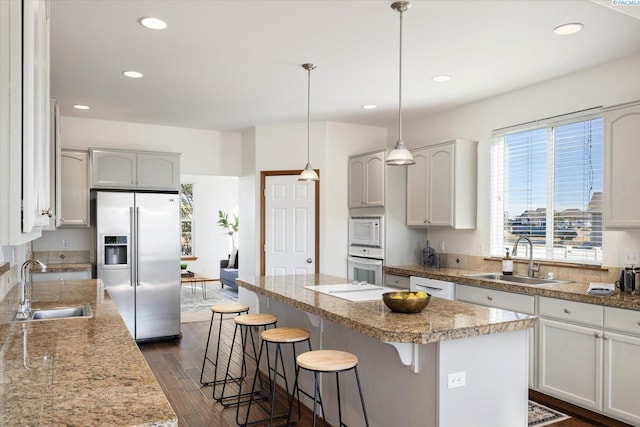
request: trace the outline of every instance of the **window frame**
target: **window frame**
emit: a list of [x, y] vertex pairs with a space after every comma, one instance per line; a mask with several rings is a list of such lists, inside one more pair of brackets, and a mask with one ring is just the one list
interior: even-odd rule
[[[564, 243], [557, 245], [555, 241], [559, 234], [555, 224], [557, 214], [555, 210], [558, 193], [555, 188], [556, 182], [557, 160], [555, 151], [559, 141], [556, 141], [556, 128], [563, 126], [600, 119], [600, 128], [590, 131], [589, 135], [598, 135], [598, 131], [603, 132], [603, 115], [602, 108], [596, 108], [501, 129], [493, 130], [490, 145], [490, 255], [496, 257], [504, 257], [504, 248], [517, 241], [510, 242], [506, 230], [513, 224], [514, 219], [537, 207], [532, 204], [520, 215], [510, 219], [505, 207], [505, 196], [507, 191], [505, 179], [506, 157], [505, 141], [508, 135], [546, 129], [545, 175], [546, 179], [546, 204], [538, 208], [545, 208], [544, 217], [545, 225], [543, 245], [534, 245], [533, 256], [536, 260], [556, 263], [602, 265], [603, 260], [602, 227], [600, 222], [600, 232], [591, 221], [589, 233], [601, 233], [595, 235], [596, 243], [599, 239], [599, 246], [592, 245], [579, 249], [583, 255], [573, 254], [574, 245]], [[599, 183], [604, 184], [604, 135], [602, 134], [600, 159], [602, 163], [595, 168], [600, 170]], [[604, 188], [594, 189], [590, 201], [586, 206], [583, 202], [583, 209], [590, 205], [593, 200], [597, 200], [595, 194], [604, 192]], [[519, 254], [529, 256], [527, 244], [526, 252], [519, 248]], [[603, 204], [600, 208], [600, 221], [602, 221]], [[564, 256], [557, 253], [564, 251]], [[550, 240], [545, 236], [553, 236]], [[589, 160], [593, 159], [589, 153]]]
[[[180, 235], [181, 257], [195, 256], [195, 250], [196, 246], [195, 237], [195, 205], [196, 207], [195, 198], [195, 183], [191, 182], [180, 183]], [[191, 186], [191, 219], [184, 219], [182, 215], [183, 204], [184, 186]], [[183, 252], [184, 246], [182, 242], [183, 232], [183, 223], [188, 222], [191, 224], [190, 234], [191, 236], [191, 254], [186, 254]]]

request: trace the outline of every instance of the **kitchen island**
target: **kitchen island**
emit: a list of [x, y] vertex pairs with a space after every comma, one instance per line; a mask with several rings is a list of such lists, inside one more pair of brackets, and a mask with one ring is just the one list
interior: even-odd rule
[[48, 426], [52, 425], [177, 426], [177, 417], [121, 318], [115, 305], [99, 280], [77, 280], [33, 283], [32, 309], [91, 304], [93, 318], [80, 318], [25, 322], [11, 322], [11, 316], [15, 309], [17, 285], [1, 303], [0, 345], [0, 425]]
[[[313, 349], [337, 349], [356, 354], [371, 426], [405, 425], [410, 426], [472, 426], [510, 427], [527, 425], [528, 328], [535, 326], [537, 318], [502, 310], [436, 298], [419, 314], [400, 314], [391, 312], [380, 300], [357, 302], [320, 293], [304, 287], [347, 283], [346, 279], [324, 275], [301, 275], [294, 276], [238, 278], [240, 300], [251, 304], [261, 312], [268, 312], [278, 316], [278, 326], [293, 326], [305, 328], [311, 332]], [[354, 381], [340, 380], [344, 395], [342, 411], [348, 425], [363, 425]], [[325, 376], [322, 386], [328, 421], [334, 424], [337, 419], [335, 384], [332, 376]], [[311, 390], [312, 378], [301, 378], [301, 387]]]

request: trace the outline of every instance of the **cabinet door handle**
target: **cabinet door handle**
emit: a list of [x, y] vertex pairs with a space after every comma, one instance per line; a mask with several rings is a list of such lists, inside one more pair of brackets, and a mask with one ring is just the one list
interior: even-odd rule
[[569, 314], [572, 312], [568, 309], [566, 307], [564, 310], [564, 313]]
[[490, 302], [491, 301], [494, 299], [490, 296], [487, 296], [487, 298]]
[[47, 208], [49, 209], [43, 210], [41, 211], [41, 215], [47, 215], [50, 219], [53, 215], [53, 210], [51, 208]]
[[602, 338], [602, 334], [600, 333], [595, 333], [595, 337], [598, 338]]

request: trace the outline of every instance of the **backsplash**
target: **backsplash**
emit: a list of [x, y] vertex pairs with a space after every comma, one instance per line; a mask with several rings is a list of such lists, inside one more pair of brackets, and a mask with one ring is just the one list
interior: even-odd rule
[[37, 259], [47, 264], [56, 264], [89, 263], [90, 257], [90, 250], [67, 250], [65, 251], [33, 251], [33, 258]]
[[[556, 263], [544, 264], [543, 262], [536, 276], [542, 278], [547, 278], [549, 272], [553, 273], [555, 279], [568, 280], [585, 283], [598, 282], [613, 283], [619, 279], [620, 271], [620, 267], [574, 266], [568, 267], [560, 265]], [[502, 269], [502, 260], [470, 255], [459, 254], [441, 253], [442, 267], [494, 272], [500, 272]], [[527, 275], [528, 263], [526, 260], [514, 259], [514, 274]]]

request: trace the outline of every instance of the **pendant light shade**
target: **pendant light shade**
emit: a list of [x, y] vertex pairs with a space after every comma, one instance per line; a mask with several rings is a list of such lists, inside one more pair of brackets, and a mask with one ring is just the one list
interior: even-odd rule
[[311, 71], [316, 68], [316, 65], [312, 63], [306, 63], [301, 66], [308, 72], [308, 90], [307, 127], [307, 161], [306, 165], [304, 169], [299, 176], [298, 181], [318, 181], [319, 177], [312, 167], [309, 160], [310, 146], [310, 91]]
[[413, 165], [415, 162], [412, 155], [406, 147], [402, 139], [402, 23], [403, 13], [407, 11], [411, 4], [410, 2], [404, 1], [400, 1], [392, 3], [391, 8], [400, 13], [399, 62], [399, 97], [398, 120], [398, 140], [395, 145], [393, 150], [389, 153], [385, 162], [386, 164], [396, 166]]

